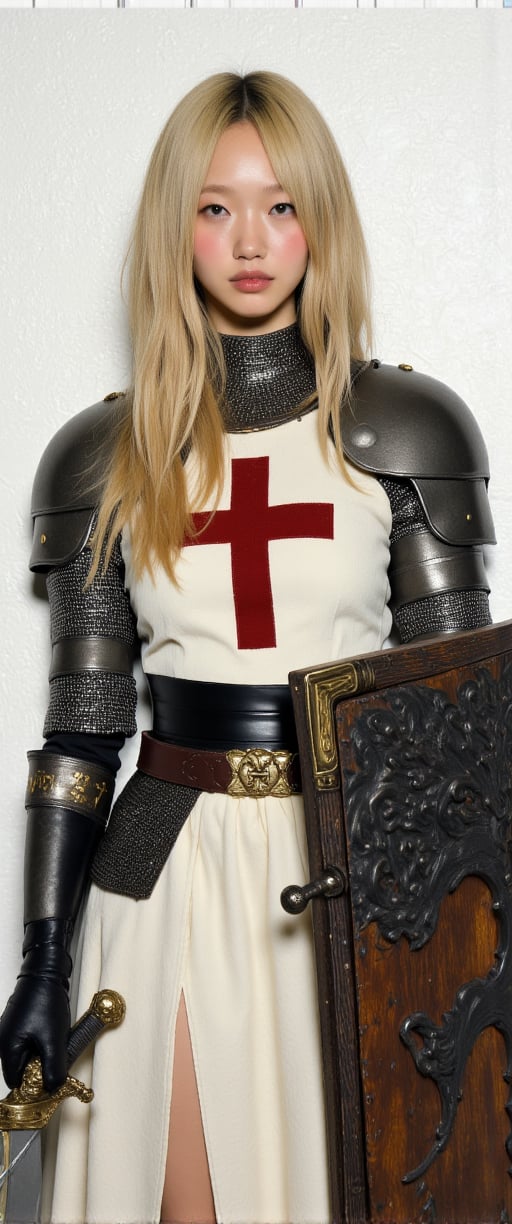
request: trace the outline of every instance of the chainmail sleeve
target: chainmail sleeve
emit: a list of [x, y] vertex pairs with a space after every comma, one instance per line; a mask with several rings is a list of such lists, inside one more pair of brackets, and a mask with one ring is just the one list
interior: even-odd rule
[[470, 547], [445, 544], [434, 535], [430, 528], [418, 494], [410, 480], [381, 476], [379, 480], [390, 501], [392, 514], [390, 582], [392, 595], [391, 602], [395, 623], [401, 640], [404, 644], [414, 638], [481, 627], [491, 623], [488, 599], [488, 585], [484, 569], [482, 549], [475, 545]]
[[48, 737], [60, 732], [94, 735], [133, 735], [136, 729], [135, 716], [136, 690], [132, 667], [136, 636], [135, 622], [124, 580], [124, 567], [118, 538], [105, 573], [98, 573], [90, 586], [86, 586], [90, 563], [90, 551], [86, 548], [67, 564], [49, 571], [47, 581], [51, 620], [52, 658], [50, 673], [50, 700], [43, 732]]

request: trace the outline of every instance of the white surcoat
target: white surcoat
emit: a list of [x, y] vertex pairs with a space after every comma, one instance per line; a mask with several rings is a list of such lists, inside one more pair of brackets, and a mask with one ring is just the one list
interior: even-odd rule
[[[258, 799], [200, 794], [149, 900], [137, 901], [92, 887], [83, 922], [78, 1011], [84, 1010], [95, 990], [110, 985], [126, 996], [127, 1017], [117, 1033], [104, 1036], [76, 1068], [97, 1092], [90, 1110], [72, 1102], [63, 1105], [52, 1209], [50, 1181], [47, 1177], [45, 1218], [64, 1224], [158, 1224], [165, 1167], [176, 1017], [181, 990], [186, 999], [218, 1224], [326, 1224], [329, 1218], [326, 1147], [313, 948], [309, 914], [291, 918], [280, 908], [280, 892], [287, 884], [304, 882], [309, 874], [301, 797]], [[142, 642], [143, 665], [146, 672], [194, 680], [248, 684], [286, 684], [289, 670], [380, 649], [390, 630], [388, 569], [391, 514], [386, 494], [376, 480], [348, 466], [348, 478], [339, 471], [331, 444], [328, 464], [319, 446], [316, 411], [273, 429], [226, 436], [225, 482], [215, 515], [202, 514], [203, 534], [182, 549], [174, 584], [161, 569], [134, 579], [129, 534], [122, 539], [126, 579]], [[190, 455], [186, 469], [193, 488], [195, 465]]]

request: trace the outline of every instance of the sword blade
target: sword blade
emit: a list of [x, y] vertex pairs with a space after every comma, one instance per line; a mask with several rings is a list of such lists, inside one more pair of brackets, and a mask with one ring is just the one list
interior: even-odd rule
[[[6, 1170], [9, 1175], [0, 1190], [0, 1224], [39, 1224], [39, 1206], [41, 1179], [41, 1137], [39, 1131], [19, 1132], [3, 1132], [0, 1138], [2, 1153], [0, 1160], [0, 1170], [5, 1154], [7, 1158]], [[13, 1171], [23, 1159], [23, 1177], [11, 1176]], [[7, 1136], [7, 1151], [5, 1137]]]
[[[14, 1128], [14, 1121], [11, 1127], [0, 1132], [0, 1224], [38, 1224], [41, 1174], [41, 1153], [40, 1130]], [[68, 1070], [104, 1028], [117, 1026], [125, 1016], [125, 1002], [117, 992], [105, 990], [94, 996], [90, 1007], [70, 1030], [67, 1049], [68, 1061]], [[9, 1112], [9, 1095], [0, 1105], [0, 1116]], [[23, 1177], [11, 1175], [23, 1160]]]

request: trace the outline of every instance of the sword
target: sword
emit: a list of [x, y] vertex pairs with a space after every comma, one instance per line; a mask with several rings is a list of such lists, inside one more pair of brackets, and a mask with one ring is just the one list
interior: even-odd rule
[[[80, 1081], [69, 1075], [63, 1085], [52, 1095], [44, 1090], [40, 1058], [34, 1058], [26, 1067], [20, 1087], [13, 1090], [0, 1102], [0, 1224], [37, 1224], [38, 1206], [34, 1207], [34, 1181], [39, 1179], [41, 1166], [40, 1155], [40, 1131], [45, 1127], [62, 1100], [73, 1096], [85, 1103], [91, 1103], [94, 1093]], [[70, 1030], [67, 1048], [68, 1070], [103, 1029], [119, 1025], [125, 1016], [125, 1002], [117, 992], [104, 990], [94, 996], [89, 1008]], [[11, 1179], [11, 1175], [20, 1162], [26, 1160], [25, 1170], [28, 1177]], [[39, 1198], [39, 1186], [35, 1194]]]

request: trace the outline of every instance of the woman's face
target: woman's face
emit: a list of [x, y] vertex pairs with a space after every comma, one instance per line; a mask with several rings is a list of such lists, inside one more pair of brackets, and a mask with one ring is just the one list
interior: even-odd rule
[[265, 333], [293, 324], [296, 317], [295, 291], [305, 273], [308, 257], [306, 240], [295, 213], [292, 200], [278, 183], [258, 133], [252, 124], [243, 121], [228, 128], [219, 139], [200, 196], [194, 234], [194, 274], [201, 285], [209, 318], [219, 332], [230, 334]]

